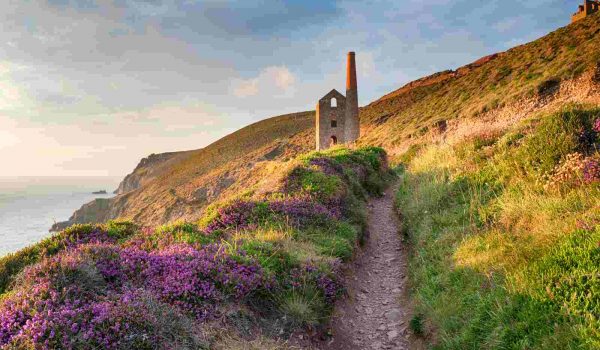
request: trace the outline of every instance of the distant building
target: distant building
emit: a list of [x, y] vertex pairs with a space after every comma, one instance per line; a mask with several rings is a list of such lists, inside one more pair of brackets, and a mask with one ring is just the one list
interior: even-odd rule
[[572, 15], [571, 19], [571, 23], [573, 23], [586, 17], [594, 13], [599, 11], [600, 7], [600, 1], [594, 0], [584, 0], [583, 4], [578, 6], [578, 8], [577, 12]]
[[348, 143], [356, 141], [360, 136], [358, 99], [355, 56], [355, 52], [349, 52], [347, 58], [347, 76], [346, 97], [334, 89], [320, 99], [317, 104], [316, 109], [316, 150], [324, 150], [338, 143]]

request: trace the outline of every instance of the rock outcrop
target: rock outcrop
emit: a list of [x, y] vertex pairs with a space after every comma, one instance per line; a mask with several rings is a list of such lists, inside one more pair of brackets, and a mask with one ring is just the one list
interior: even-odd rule
[[168, 169], [170, 165], [179, 161], [190, 155], [193, 151], [184, 151], [180, 152], [172, 152], [157, 154], [152, 154], [147, 157], [142, 159], [133, 171], [124, 178], [114, 192], [114, 194], [123, 194], [139, 188], [144, 184], [149, 182], [164, 173]]

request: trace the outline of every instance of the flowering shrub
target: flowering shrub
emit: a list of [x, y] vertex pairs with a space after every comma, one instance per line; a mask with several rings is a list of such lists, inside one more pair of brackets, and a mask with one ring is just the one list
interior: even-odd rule
[[600, 181], [600, 164], [598, 160], [596, 159], [590, 158], [592, 159], [587, 159], [583, 167], [583, 178], [584, 182], [588, 183], [592, 183]]
[[592, 183], [600, 180], [600, 165], [597, 159], [590, 157], [585, 157], [579, 153], [574, 153], [567, 156], [564, 162], [560, 164], [556, 167], [551, 175], [547, 177], [547, 181], [544, 187], [547, 190], [557, 190], [573, 188], [581, 185], [585, 183]]
[[217, 214], [210, 223], [206, 226], [205, 231], [206, 233], [211, 234], [217, 231], [229, 229], [239, 230], [246, 228], [258, 220], [255, 210], [257, 209], [257, 202], [238, 200], [226, 206], [217, 209]]
[[333, 304], [343, 292], [343, 288], [339, 277], [336, 277], [335, 273], [337, 269], [333, 269], [332, 273], [325, 273], [321, 271], [312, 263], [309, 263], [305, 265], [291, 270], [289, 274], [283, 282], [283, 286], [287, 288], [304, 288], [308, 285], [315, 285], [322, 294], [329, 305]]
[[306, 195], [302, 195], [297, 197], [289, 197], [267, 201], [245, 201], [239, 200], [218, 209], [217, 214], [206, 226], [204, 230], [206, 234], [213, 234], [216, 232], [230, 230], [246, 230], [254, 228], [258, 225], [271, 221], [283, 221], [292, 226], [300, 228], [313, 224], [323, 223], [324, 220], [331, 219], [337, 220], [341, 218], [341, 208], [338, 202], [334, 202], [328, 207], [323, 204], [316, 202]]
[[142, 349], [171, 348], [176, 344], [182, 345], [188, 343], [193, 348], [199, 348], [201, 343], [192, 327], [184, 325], [191, 322], [183, 315], [161, 304], [150, 295], [141, 290], [128, 290], [122, 294], [105, 297], [94, 301], [76, 300], [61, 300], [61, 295], [51, 291], [44, 300], [44, 293], [48, 293], [46, 286], [42, 286], [20, 299], [20, 303], [9, 302], [2, 310], [0, 328], [0, 344], [19, 348], [25, 344], [30, 344], [31, 348], [44, 349], [100, 348], [105, 349]]
[[333, 159], [326, 157], [321, 156], [319, 157], [311, 158], [309, 161], [309, 165], [316, 167], [325, 174], [330, 175], [340, 175], [344, 173], [344, 168], [340, 164], [336, 163]]
[[[6, 301], [0, 309], [0, 346], [7, 344], [24, 335], [34, 343], [43, 347], [47, 344], [60, 344], [59, 347], [70, 348], [77, 339], [94, 339], [103, 348], [119, 348], [119, 341], [112, 341], [127, 338], [116, 329], [103, 329], [105, 321], [123, 320], [124, 324], [123, 332], [127, 332], [127, 324], [146, 321], [140, 311], [127, 307], [133, 299], [132, 291], [138, 291], [199, 319], [210, 317], [217, 304], [228, 298], [240, 299], [267, 284], [259, 265], [248, 263], [240, 263], [221, 253], [218, 246], [212, 245], [197, 250], [188, 245], [174, 245], [160, 251], [148, 252], [134, 248], [125, 248], [104, 244], [92, 244], [80, 247], [66, 254], [52, 258], [27, 270], [21, 282], [22, 287], [32, 287], [20, 291]], [[150, 344], [155, 340], [149, 338]]]
[[[222, 304], [241, 303], [255, 296], [272, 298], [282, 315], [298, 318], [296, 325], [314, 324], [325, 320], [335, 301], [343, 291], [338, 263], [325, 264], [321, 261], [351, 258], [360, 231], [354, 217], [369, 178], [380, 176], [385, 164], [380, 148], [355, 151], [337, 150], [309, 158], [288, 175], [286, 187], [268, 197], [249, 200], [237, 200], [209, 212], [199, 224], [179, 222], [153, 229], [139, 227], [128, 222], [111, 222], [105, 225], [80, 225], [66, 230], [43, 245], [43, 249], [35, 249], [13, 259], [17, 264], [4, 272], [0, 263], [0, 288], [5, 288], [23, 267], [29, 265], [18, 277], [14, 290], [0, 299], [0, 348], [70, 349], [78, 348], [127, 349], [190, 349], [207, 348], [201, 340], [199, 325], [220, 314]], [[287, 234], [268, 240], [252, 232], [274, 228], [284, 230]], [[256, 304], [248, 303], [250, 310]]]
[[599, 118], [597, 119], [596, 119], [593, 125], [593, 130], [598, 133], [600, 133], [600, 118]]
[[330, 219], [339, 220], [341, 217], [341, 209], [339, 205], [332, 204], [329, 208], [320, 203], [316, 203], [306, 196], [300, 197], [291, 197], [283, 199], [270, 201], [268, 204], [269, 210], [285, 217], [287, 221], [298, 227], [306, 226], [312, 223], [318, 223], [323, 221], [323, 219]]

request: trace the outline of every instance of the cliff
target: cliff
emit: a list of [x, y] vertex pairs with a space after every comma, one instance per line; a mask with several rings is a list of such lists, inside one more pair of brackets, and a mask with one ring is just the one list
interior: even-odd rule
[[[412, 147], [429, 142], [447, 141], [464, 137], [485, 127], [491, 131], [504, 129], [508, 126], [541, 111], [555, 109], [567, 103], [595, 103], [598, 75], [596, 70], [600, 57], [597, 43], [600, 24], [597, 15], [557, 30], [533, 42], [513, 48], [504, 52], [490, 55], [457, 69], [437, 73], [410, 83], [382, 97], [360, 109], [361, 137], [357, 144], [383, 146], [395, 160]], [[204, 209], [211, 201], [224, 199], [243, 191], [252, 191], [265, 175], [273, 170], [274, 162], [287, 160], [314, 147], [314, 112], [302, 112], [267, 119], [244, 128], [200, 150], [153, 155], [141, 161], [134, 171], [124, 179], [116, 192], [118, 196], [109, 201], [89, 204], [66, 224], [87, 220], [122, 217], [154, 225], [178, 219], [194, 220], [200, 217]]]
[[252, 124], [229, 135], [202, 149], [153, 155], [143, 159], [131, 174], [127, 175], [115, 192], [117, 196], [110, 199], [92, 201], [76, 211], [69, 220], [52, 225], [51, 231], [55, 231], [76, 223], [96, 223], [120, 217], [128, 218], [151, 225], [157, 225], [177, 219], [195, 220], [202, 216], [204, 208], [213, 201], [226, 198], [244, 190], [253, 189], [272, 169], [269, 165], [274, 162], [289, 160], [298, 154], [310, 150], [313, 145], [311, 129], [315, 112], [301, 112], [271, 118]]
[[147, 157], [142, 159], [133, 171], [124, 178], [114, 192], [114, 194], [123, 194], [141, 187], [167, 171], [171, 165], [186, 158], [188, 156], [200, 150], [194, 151], [170, 152], [158, 154], [152, 154]]

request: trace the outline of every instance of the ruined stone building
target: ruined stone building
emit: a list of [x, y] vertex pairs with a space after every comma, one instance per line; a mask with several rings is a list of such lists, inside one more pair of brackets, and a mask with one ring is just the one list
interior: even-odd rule
[[572, 15], [571, 19], [571, 23], [575, 22], [584, 18], [600, 10], [600, 1], [596, 0], [584, 0], [584, 1], [583, 5], [579, 5], [578, 10], [577, 12]]
[[360, 133], [358, 111], [358, 101], [356, 72], [355, 53], [349, 52], [347, 58], [347, 73], [346, 96], [334, 89], [321, 98], [318, 102], [316, 108], [316, 150], [323, 150], [339, 143], [351, 143], [358, 139]]

